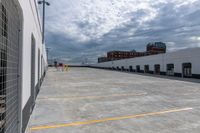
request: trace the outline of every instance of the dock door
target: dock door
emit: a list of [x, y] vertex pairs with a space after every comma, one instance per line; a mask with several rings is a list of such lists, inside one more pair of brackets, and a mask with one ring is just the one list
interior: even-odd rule
[[20, 107], [21, 100], [20, 102], [21, 96], [20, 78], [21, 72], [20, 66], [21, 64], [21, 36], [22, 36], [20, 31], [21, 27], [22, 16], [20, 10], [19, 10], [15, 0], [0, 0], [0, 55], [0, 133], [18, 133], [19, 131], [20, 117], [20, 111], [21, 105]]
[[145, 65], [144, 68], [144, 73], [149, 73], [149, 65]]
[[167, 75], [170, 76], [174, 76], [174, 64], [167, 64]]
[[159, 76], [160, 72], [160, 66], [161, 65], [158, 64], [154, 65], [154, 74], [158, 74]]
[[133, 72], [133, 66], [129, 66], [129, 71], [132, 72]]
[[136, 67], [136, 72], [140, 72], [140, 66], [138, 64]]
[[192, 64], [190, 63], [183, 63], [182, 65], [183, 73], [183, 77], [189, 78], [192, 77]]
[[125, 71], [125, 69], [123, 65], [121, 68], [121, 71]]

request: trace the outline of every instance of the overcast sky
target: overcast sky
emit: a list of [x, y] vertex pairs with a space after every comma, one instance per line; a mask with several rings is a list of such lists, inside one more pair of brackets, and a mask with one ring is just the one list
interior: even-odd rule
[[60, 58], [64, 61], [70, 63], [81, 63], [82, 61], [87, 59], [91, 63], [96, 63], [98, 57], [106, 55], [106, 52], [112, 50], [131, 50], [144, 51], [147, 43], [149, 42], [162, 41], [167, 44], [168, 51], [172, 51], [192, 47], [200, 47], [200, 0], [48, 0], [52, 5], [47, 9], [46, 32], [46, 39], [47, 47], [51, 47], [50, 58]]

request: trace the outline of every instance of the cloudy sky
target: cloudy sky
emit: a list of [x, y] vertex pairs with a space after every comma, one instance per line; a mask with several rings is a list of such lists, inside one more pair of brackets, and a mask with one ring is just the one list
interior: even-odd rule
[[50, 58], [61, 59], [66, 62], [71, 63], [80, 63], [85, 60], [91, 63], [97, 62], [97, 57], [106, 55], [106, 52], [112, 50], [131, 50], [135, 49], [138, 51], [144, 51], [147, 42], [162, 41], [166, 43], [169, 51], [173, 51], [190, 47], [200, 47], [200, 0], [48, 0], [52, 5], [47, 9], [46, 34], [46, 39], [47, 47], [51, 47], [50, 54]]

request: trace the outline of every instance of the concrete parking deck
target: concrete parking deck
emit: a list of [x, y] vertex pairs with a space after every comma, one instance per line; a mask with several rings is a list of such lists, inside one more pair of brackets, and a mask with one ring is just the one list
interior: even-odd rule
[[200, 129], [200, 84], [190, 82], [159, 78], [111, 71], [86, 68], [70, 68], [69, 72], [59, 72], [51, 68], [49, 70], [41, 89], [40, 93], [37, 99], [35, 108], [28, 126], [27, 133], [162, 133], [199, 133]]

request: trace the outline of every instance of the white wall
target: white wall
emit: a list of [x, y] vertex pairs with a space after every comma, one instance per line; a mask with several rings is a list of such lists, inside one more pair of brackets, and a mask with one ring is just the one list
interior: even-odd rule
[[[35, 85], [36, 85], [38, 81], [38, 49], [40, 49], [41, 56], [45, 57], [44, 58], [45, 65], [47, 65], [46, 56], [45, 46], [42, 43], [42, 37], [41, 26], [40, 21], [38, 17], [37, 7], [35, 5], [35, 0], [19, 0], [19, 2], [23, 12], [23, 19], [24, 17], [23, 24], [23, 41], [22, 60], [22, 104], [22, 109], [23, 109], [31, 95], [31, 35], [33, 34], [34, 37], [36, 42], [36, 54], [35, 60], [36, 58], [35, 67]], [[39, 78], [41, 78], [41, 71], [43, 70], [40, 70], [40, 76]], [[40, 69], [42, 68], [40, 67], [39, 67]]]
[[127, 69], [129, 69], [129, 66], [133, 66], [133, 69], [136, 69], [136, 66], [139, 65], [141, 70], [144, 70], [144, 65], [149, 65], [149, 69], [152, 71], [154, 71], [154, 65], [156, 64], [160, 64], [162, 73], [163, 72], [166, 72], [166, 65], [169, 64], [173, 63], [175, 67], [175, 72], [178, 73], [182, 73], [182, 63], [188, 63], [188, 62], [192, 63], [192, 73], [195, 74], [200, 74], [200, 48], [188, 48], [190, 49], [179, 50], [181, 51], [172, 52], [164, 54], [155, 55], [149, 56], [139, 57], [130, 59], [126, 59], [101, 63], [91, 65], [91, 66], [98, 67], [104, 67], [108, 68], [111, 67], [115, 67], [115, 69], [118, 65], [121, 69], [121, 66], [123, 66]]
[[[23, 1], [25, 0], [20, 0], [21, 8], [22, 6], [24, 20], [23, 27], [23, 51], [22, 68], [23, 66], [22, 73], [23, 73], [22, 78], [22, 107], [23, 109], [30, 96], [31, 92], [30, 90], [31, 86], [31, 78], [30, 74], [31, 70], [31, 35], [33, 34], [36, 40], [36, 55], [37, 55], [37, 51], [38, 43], [40, 43], [40, 36], [37, 30], [36, 28], [35, 30], [36, 24], [33, 22], [35, 21], [34, 18], [31, 5], [29, 0]], [[37, 56], [36, 56], [36, 60], [37, 60]], [[37, 61], [36, 62], [37, 65]], [[36, 70], [37, 72], [37, 69]]]
[[[19, 12], [19, 20], [21, 20], [19, 24], [20, 28], [19, 33], [19, 54], [20, 58], [19, 63], [17, 67], [19, 67], [19, 80], [20, 80], [21, 77], [21, 82], [19, 81], [19, 95], [22, 94], [18, 98], [20, 102], [19, 105], [19, 110], [18, 119], [20, 123], [19, 125], [22, 126], [18, 129], [21, 130], [15, 132], [20, 132], [25, 130], [28, 119], [29, 121], [30, 112], [33, 106], [33, 97], [31, 100], [31, 69], [32, 45], [32, 36], [34, 36], [36, 48], [35, 51], [35, 82], [35, 86], [38, 85], [38, 79], [40, 80], [42, 77], [47, 68], [47, 58], [45, 44], [42, 44], [42, 31], [39, 13], [38, 14], [37, 0], [11, 0], [8, 6], [8, 12], [13, 8], [17, 8]], [[38, 66], [38, 52], [40, 49], [40, 66]], [[13, 17], [10, 13], [7, 18]], [[7, 20], [11, 22], [12, 18]], [[38, 71], [40, 71], [40, 75], [38, 75]], [[17, 124], [17, 121], [13, 122], [13, 123]], [[17, 32], [15, 30], [12, 34]], [[8, 0], [6, 0], [2, 2], [6, 2]], [[13, 78], [17, 78], [14, 75]], [[8, 123], [8, 129], [10, 125]], [[13, 27], [9, 27], [8, 30], [11, 28]], [[10, 130], [5, 130], [8, 131], [12, 131]], [[17, 25], [18, 27], [18, 23], [16, 23]], [[7, 125], [5, 125], [6, 127], [7, 129]]]
[[[39, 14], [37, 8], [38, 10], [37, 0], [14, 0], [19, 7], [22, 11], [23, 21], [22, 27], [23, 26], [22, 30], [23, 34], [22, 43], [22, 65], [21, 63], [22, 69], [22, 76], [21, 74], [22, 82], [22, 89], [21, 96], [22, 94], [21, 101], [22, 99], [21, 108], [21, 116], [23, 116], [22, 114], [22, 110], [26, 108], [24, 107], [29, 107], [28, 102], [31, 96], [31, 51], [32, 35], [34, 36], [36, 45], [35, 62], [35, 87], [38, 83], [38, 79], [39, 79], [43, 76], [42, 72], [46, 71], [47, 65], [47, 58], [45, 44], [42, 44], [42, 30], [40, 18]], [[40, 51], [40, 64], [39, 69], [38, 68], [38, 48]], [[40, 69], [40, 74], [38, 78], [38, 70]], [[41, 57], [43, 57], [43, 59], [41, 62]], [[22, 122], [21, 125], [22, 127]]]

